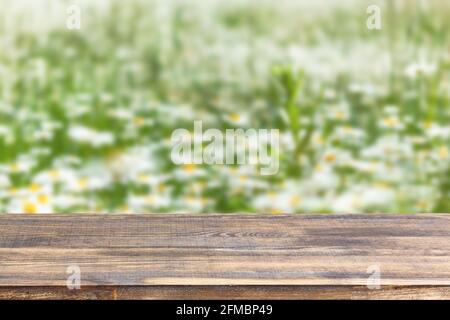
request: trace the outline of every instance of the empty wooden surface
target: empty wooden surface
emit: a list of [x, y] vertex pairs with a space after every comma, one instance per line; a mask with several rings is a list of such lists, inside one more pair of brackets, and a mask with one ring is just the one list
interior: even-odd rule
[[[199, 215], [44, 215], [40, 216], [4, 215], [0, 217], [0, 298], [89, 298], [93, 299], [164, 298], [393, 298], [450, 298], [450, 216], [444, 215], [407, 216], [373, 215], [295, 215], [283, 216]], [[75, 265], [81, 269], [81, 290], [66, 289], [67, 267]], [[381, 289], [367, 289], [368, 279], [374, 270], [379, 270]]]

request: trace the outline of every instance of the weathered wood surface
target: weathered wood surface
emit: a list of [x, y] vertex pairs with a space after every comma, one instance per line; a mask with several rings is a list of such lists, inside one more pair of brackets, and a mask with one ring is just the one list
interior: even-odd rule
[[[411, 298], [450, 298], [450, 215], [403, 216], [373, 215], [300, 215], [278, 216], [208, 215], [102, 215], [40, 216], [0, 215], [0, 298], [98, 298], [102, 299], [155, 298]], [[81, 290], [66, 289], [67, 268], [71, 264], [81, 268]], [[369, 290], [367, 286], [369, 266], [377, 266], [380, 270], [381, 290]]]
[[46, 287], [0, 287], [0, 299], [31, 299], [42, 300], [46, 299], [97, 300], [140, 299], [167, 299], [196, 300], [207, 299], [218, 300], [251, 299], [255, 300], [272, 299], [377, 299], [393, 299], [397, 300], [414, 299], [450, 299], [450, 286], [384, 286], [377, 290], [370, 290], [365, 286], [269, 286], [263, 285], [261, 286], [93, 286], [83, 287], [79, 290], [69, 290], [62, 286]]

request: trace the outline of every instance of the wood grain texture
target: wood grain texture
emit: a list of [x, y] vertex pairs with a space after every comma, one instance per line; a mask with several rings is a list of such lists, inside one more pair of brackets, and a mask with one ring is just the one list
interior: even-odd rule
[[51, 287], [0, 287], [0, 300], [10, 299], [19, 300], [31, 299], [42, 300], [58, 299], [73, 300], [134, 300], [139, 299], [144, 300], [161, 300], [165, 299], [180, 300], [204, 300], [208, 299], [217, 300], [236, 300], [241, 299], [262, 300], [266, 299], [279, 300], [320, 299], [324, 300], [339, 299], [389, 299], [402, 300], [419, 299], [423, 300], [430, 299], [450, 299], [450, 287], [446, 286], [384, 286], [377, 290], [371, 290], [363, 286], [266, 286], [261, 286], [93, 286], [83, 287], [79, 290], [69, 290], [64, 287], [57, 286]]
[[[358, 298], [449, 298], [450, 278], [450, 215], [404, 216], [376, 215], [297, 215], [275, 216], [211, 215], [107, 215], [40, 216], [0, 215], [0, 298], [22, 297], [28, 293], [29, 298], [120, 298], [217, 298], [245, 297], [250, 298], [337, 298], [341, 297]], [[81, 290], [71, 291], [66, 288], [67, 270], [68, 265], [78, 265], [81, 269]], [[379, 266], [382, 290], [367, 290], [368, 266]]]

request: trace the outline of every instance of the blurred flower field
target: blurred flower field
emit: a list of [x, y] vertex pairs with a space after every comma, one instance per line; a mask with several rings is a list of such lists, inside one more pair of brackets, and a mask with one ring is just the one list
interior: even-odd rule
[[[275, 1], [166, 0], [94, 1], [0, 0], [0, 213], [7, 213], [297, 213], [411, 213], [450, 212], [450, 18], [450, 1], [283, 0]], [[201, 120], [208, 128], [267, 128], [280, 130], [280, 171], [274, 176], [261, 176], [255, 165], [175, 165], [170, 161], [171, 135], [176, 128], [192, 128], [194, 120]], [[83, 9], [81, 30], [67, 30], [65, 6], [76, 3]], [[382, 30], [369, 30], [366, 26], [368, 4], [378, 4], [382, 10]]]

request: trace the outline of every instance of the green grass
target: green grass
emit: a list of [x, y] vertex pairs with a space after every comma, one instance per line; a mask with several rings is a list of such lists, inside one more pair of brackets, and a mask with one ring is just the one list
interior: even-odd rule
[[[369, 1], [327, 1], [318, 6], [316, 1], [172, 1], [106, 1], [104, 6], [82, 0], [82, 30], [65, 29], [65, 1], [54, 1], [56, 16], [49, 16], [49, 1], [40, 0], [19, 10], [11, 10], [12, 1], [2, 0], [0, 4], [0, 185], [0, 212], [246, 212], [250, 213], [357, 212], [415, 213], [450, 212], [450, 104], [449, 100], [450, 84], [450, 5], [444, 1], [415, 2]], [[280, 170], [276, 176], [260, 176], [255, 168], [230, 166], [198, 166], [193, 169], [176, 166], [170, 160], [170, 136], [176, 128], [192, 128], [194, 120], [202, 120], [208, 128], [273, 128], [281, 131]], [[366, 7], [374, 3], [381, 6], [383, 29], [372, 31], [366, 28]], [[84, 142], [70, 136], [70, 131], [79, 126], [90, 128], [94, 133]], [[102, 135], [112, 141], [98, 145], [93, 142]], [[228, 120], [232, 114], [248, 120], [238, 123]], [[34, 14], [37, 22], [31, 23]]]

